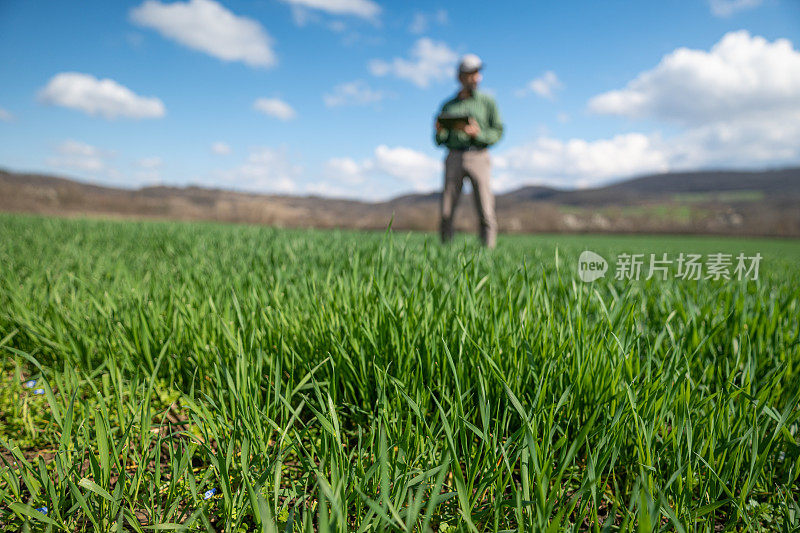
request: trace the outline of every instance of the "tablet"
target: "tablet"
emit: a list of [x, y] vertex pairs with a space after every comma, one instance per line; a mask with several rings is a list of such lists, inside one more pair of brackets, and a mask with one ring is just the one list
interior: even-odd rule
[[441, 114], [437, 119], [442, 127], [446, 129], [453, 129], [457, 123], [462, 122], [466, 124], [470, 118], [469, 115], [463, 114]]

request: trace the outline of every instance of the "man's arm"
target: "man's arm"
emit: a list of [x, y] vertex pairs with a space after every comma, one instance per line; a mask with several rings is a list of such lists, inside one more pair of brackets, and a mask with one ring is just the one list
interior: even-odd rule
[[503, 133], [503, 124], [498, 109], [494, 100], [489, 100], [488, 121], [487, 127], [481, 129], [474, 138], [479, 143], [489, 146], [499, 141]]
[[441, 145], [446, 143], [450, 133], [448, 129], [443, 128], [437, 119], [435, 123], [435, 131], [434, 140], [437, 146]]

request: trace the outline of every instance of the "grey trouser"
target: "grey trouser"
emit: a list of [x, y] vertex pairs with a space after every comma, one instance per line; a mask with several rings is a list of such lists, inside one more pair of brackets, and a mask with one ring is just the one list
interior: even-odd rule
[[441, 199], [441, 237], [443, 242], [449, 241], [453, 235], [453, 221], [456, 209], [461, 192], [464, 177], [469, 177], [473, 190], [473, 196], [479, 219], [481, 240], [486, 246], [491, 248], [495, 246], [497, 229], [494, 196], [490, 188], [491, 168], [489, 149], [463, 151], [459, 150], [450, 150], [445, 161], [445, 172], [443, 193]]

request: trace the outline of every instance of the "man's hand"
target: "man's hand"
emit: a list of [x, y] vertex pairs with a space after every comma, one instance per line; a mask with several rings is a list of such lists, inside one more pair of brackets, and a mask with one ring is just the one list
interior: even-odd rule
[[479, 126], [473, 117], [470, 117], [468, 123], [464, 126], [463, 131], [468, 135], [474, 139], [481, 131]]

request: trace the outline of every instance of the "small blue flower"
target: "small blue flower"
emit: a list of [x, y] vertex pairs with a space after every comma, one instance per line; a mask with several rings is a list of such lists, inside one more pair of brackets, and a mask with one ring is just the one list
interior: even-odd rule
[[43, 395], [45, 392], [46, 391], [42, 388], [41, 388], [34, 390], [34, 394], [39, 395]]
[[211, 488], [213, 489], [210, 489], [204, 493], [203, 498], [205, 500], [207, 500], [211, 498], [216, 494], [217, 490], [216, 488]]
[[35, 510], [43, 514], [47, 515], [49, 511], [48, 507], [44, 506], [42, 507], [36, 508]]
[[28, 389], [34, 388], [37, 382], [36, 380], [29, 380], [25, 382], [24, 381], [23, 387], [26, 388], [30, 388]]

